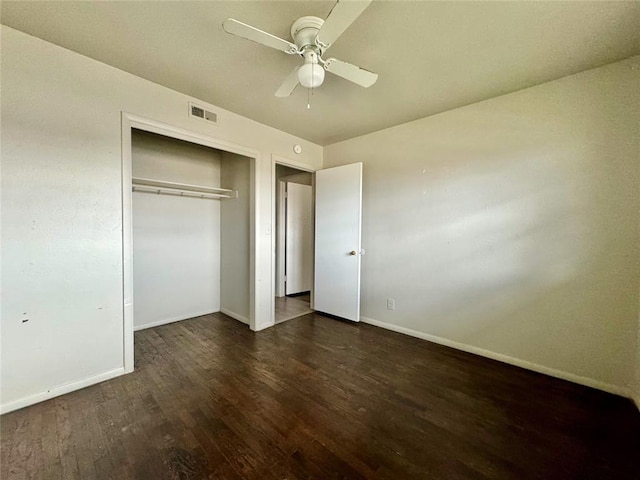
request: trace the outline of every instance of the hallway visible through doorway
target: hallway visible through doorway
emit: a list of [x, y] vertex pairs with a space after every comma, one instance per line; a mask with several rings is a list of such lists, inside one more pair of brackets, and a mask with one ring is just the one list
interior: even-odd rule
[[278, 297], [275, 298], [275, 323], [278, 323], [307, 314], [312, 312], [310, 305], [310, 293], [308, 292], [303, 294]]

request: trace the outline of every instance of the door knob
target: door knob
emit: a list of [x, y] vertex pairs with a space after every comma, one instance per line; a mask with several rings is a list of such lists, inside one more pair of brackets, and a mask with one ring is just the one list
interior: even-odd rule
[[358, 253], [354, 250], [353, 250], [349, 253], [351, 257], [352, 256], [358, 255], [356, 254]]

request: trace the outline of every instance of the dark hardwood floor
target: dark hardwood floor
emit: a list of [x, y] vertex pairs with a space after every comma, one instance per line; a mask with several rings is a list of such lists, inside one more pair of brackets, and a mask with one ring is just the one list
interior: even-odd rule
[[1, 417], [2, 479], [310, 479], [545, 479], [637, 479], [640, 471], [640, 414], [628, 400], [367, 325], [342, 322], [310, 314], [256, 334], [235, 321], [217, 313], [136, 333], [136, 372]]

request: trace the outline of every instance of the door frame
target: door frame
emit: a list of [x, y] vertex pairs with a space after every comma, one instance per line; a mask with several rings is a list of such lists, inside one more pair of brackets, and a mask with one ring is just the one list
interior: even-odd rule
[[286, 182], [276, 180], [274, 174], [274, 179], [278, 182], [275, 186], [276, 204], [276, 213], [274, 221], [275, 231], [275, 265], [274, 269], [275, 279], [274, 296], [281, 297], [286, 295], [286, 283], [284, 279], [286, 271], [286, 260], [285, 262], [286, 248], [285, 242], [286, 238]]
[[[315, 174], [317, 170], [306, 164], [284, 157], [272, 153], [271, 158], [271, 173], [272, 209], [272, 214], [271, 223], [277, 230], [276, 215], [276, 198], [278, 194], [278, 188], [276, 188], [276, 165], [281, 165], [297, 169], [298, 170]], [[271, 325], [275, 325], [275, 300], [277, 285], [275, 276], [278, 266], [276, 263], [276, 250], [277, 246], [276, 239], [276, 234], [272, 234], [272, 239], [271, 282], [271, 306], [270, 310], [271, 314]], [[313, 311], [314, 297], [314, 290], [312, 285], [310, 307]], [[315, 192], [315, 175], [312, 184], [312, 191]], [[313, 204], [315, 210], [315, 193], [313, 193]]]
[[121, 116], [121, 173], [122, 222], [123, 308], [123, 327], [124, 339], [123, 352], [125, 373], [133, 372], [134, 368], [133, 263], [132, 182], [132, 129], [136, 129], [244, 156], [250, 158], [250, 283], [249, 288], [250, 294], [249, 325], [252, 330], [256, 330], [256, 310], [259, 279], [256, 267], [259, 252], [256, 199], [259, 198], [256, 164], [260, 162], [260, 152], [256, 150], [199, 133], [122, 111]]

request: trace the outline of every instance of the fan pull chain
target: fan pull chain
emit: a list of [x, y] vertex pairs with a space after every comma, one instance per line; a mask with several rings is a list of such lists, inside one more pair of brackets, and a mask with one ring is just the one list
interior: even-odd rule
[[[307, 108], [309, 111], [310, 107], [310, 96], [313, 95], [313, 80], [312, 81], [311, 86], [312, 87], [307, 89]], [[315, 79], [314, 72], [315, 63], [312, 63], [311, 67], [312, 71], [312, 79], [314, 79]]]

